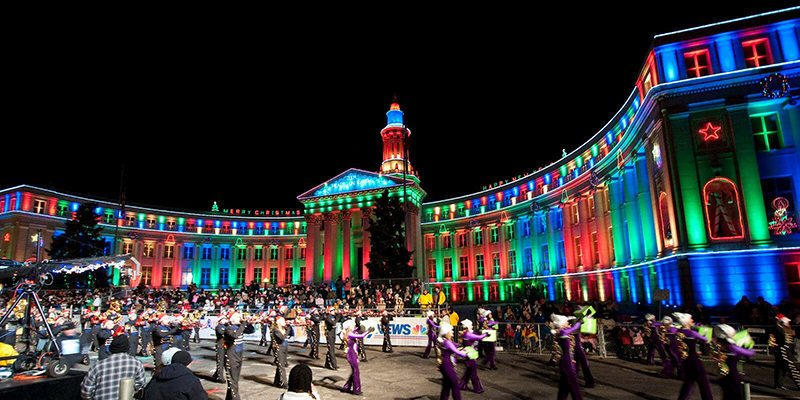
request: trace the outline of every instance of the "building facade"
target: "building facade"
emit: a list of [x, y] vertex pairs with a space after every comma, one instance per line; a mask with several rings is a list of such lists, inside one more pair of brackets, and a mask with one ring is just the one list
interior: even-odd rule
[[1, 256], [19, 261], [31, 258], [31, 236], [41, 229], [46, 243], [80, 202], [95, 201], [116, 253], [133, 253], [143, 264], [141, 279], [150, 286], [180, 286], [192, 282], [207, 288], [236, 286], [253, 281], [275, 284], [331, 282], [339, 277], [368, 278], [370, 210], [377, 195], [399, 196], [407, 206], [406, 237], [418, 278], [441, 288], [456, 302], [511, 300], [524, 285], [534, 285], [550, 300], [615, 300], [619, 302], [732, 306], [745, 294], [775, 303], [790, 299], [800, 303], [800, 236], [795, 222], [800, 181], [798, 90], [800, 66], [800, 8], [793, 8], [656, 36], [630, 96], [606, 126], [556, 163], [456, 198], [427, 201], [418, 176], [404, 155], [407, 135], [400, 106], [393, 102], [383, 131], [383, 160], [378, 173], [351, 169], [298, 196], [303, 211], [259, 212], [236, 210], [198, 214], [128, 207], [123, 213], [120, 206], [24, 186], [0, 191]]

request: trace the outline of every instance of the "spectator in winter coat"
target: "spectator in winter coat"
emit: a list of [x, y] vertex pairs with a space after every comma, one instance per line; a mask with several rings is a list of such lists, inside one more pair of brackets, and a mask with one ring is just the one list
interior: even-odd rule
[[192, 360], [191, 356], [188, 352], [180, 350], [173, 355], [169, 364], [165, 364], [161, 370], [155, 374], [153, 378], [144, 390], [144, 400], [181, 400], [208, 399], [208, 394], [204, 389], [199, 379], [188, 367]]

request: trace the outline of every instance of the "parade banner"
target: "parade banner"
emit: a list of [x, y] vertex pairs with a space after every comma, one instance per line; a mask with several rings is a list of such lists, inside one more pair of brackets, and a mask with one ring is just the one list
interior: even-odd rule
[[[427, 326], [425, 318], [405, 317], [395, 317], [390, 324], [390, 336], [393, 346], [419, 346], [423, 347], [427, 345]], [[201, 319], [200, 339], [216, 340], [215, 329], [217, 325], [217, 316], [209, 316]], [[378, 328], [364, 339], [365, 345], [382, 345], [384, 334], [379, 323], [380, 317], [369, 318], [371, 323], [375, 324]], [[307, 338], [307, 328], [303, 326], [291, 326], [291, 319], [288, 324], [293, 328], [293, 335], [288, 338], [288, 342], [305, 342]], [[262, 325], [254, 324], [255, 332], [243, 336], [244, 341], [251, 341], [260, 342], [262, 335]], [[324, 323], [320, 323], [320, 343], [326, 343]], [[341, 343], [340, 328], [337, 324], [337, 343]], [[269, 330], [266, 335], [269, 342]]]

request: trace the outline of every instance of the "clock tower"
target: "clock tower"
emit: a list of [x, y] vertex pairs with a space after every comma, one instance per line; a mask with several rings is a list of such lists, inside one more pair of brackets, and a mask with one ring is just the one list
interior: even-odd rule
[[381, 134], [383, 142], [383, 161], [380, 168], [380, 173], [388, 175], [401, 176], [405, 173], [407, 178], [414, 179], [416, 173], [408, 160], [408, 139], [410, 135], [410, 130], [404, 125], [403, 118], [403, 113], [395, 98], [387, 114], [387, 125], [382, 129]]

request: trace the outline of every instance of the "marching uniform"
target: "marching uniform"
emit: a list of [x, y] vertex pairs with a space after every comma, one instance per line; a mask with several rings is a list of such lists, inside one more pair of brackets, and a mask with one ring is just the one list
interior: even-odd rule
[[755, 351], [738, 346], [735, 341], [734, 337], [736, 333], [734, 329], [726, 324], [721, 324], [717, 326], [721, 332], [718, 336], [717, 344], [713, 347], [719, 368], [719, 373], [721, 377], [719, 383], [723, 391], [723, 400], [743, 400], [742, 381], [738, 368], [739, 360], [743, 357], [751, 357], [755, 355]]
[[220, 383], [226, 383], [225, 364], [225, 331], [227, 322], [224, 318], [220, 318], [216, 327], [215, 328], [216, 339], [215, 343], [216, 357], [216, 370], [211, 379]]
[[271, 332], [272, 340], [274, 344], [276, 353], [275, 360], [276, 370], [273, 385], [282, 388], [288, 387], [288, 382], [286, 376], [287, 350], [286, 345], [287, 333], [285, 330], [285, 320], [280, 316], [276, 321], [276, 325]]
[[[473, 387], [473, 391], [477, 393], [481, 393], [485, 391], [477, 374], [477, 363], [476, 359], [468, 357], [465, 362], [466, 368], [464, 374], [459, 382], [459, 388], [465, 391], [468, 387], [468, 384], [471, 380]], [[472, 332], [472, 322], [469, 320], [460, 321], [465, 328], [462, 335], [463, 343], [465, 348], [471, 347], [477, 352], [476, 346], [480, 341], [488, 336], [488, 334], [481, 334], [479, 335]]]
[[162, 355], [164, 351], [170, 347], [170, 337], [175, 334], [178, 328], [169, 326], [169, 317], [163, 317], [159, 320], [159, 324], [153, 328], [151, 333], [153, 345], [155, 367], [162, 364]]
[[[360, 360], [364, 362], [368, 361], [365, 350], [364, 342], [363, 340], [366, 335], [356, 339], [358, 344], [357, 348]], [[364, 333], [365, 331], [364, 327], [360, 324], [364, 321], [359, 311], [355, 319], [356, 328], [359, 333]]]
[[361, 388], [360, 373], [359, 368], [358, 343], [359, 339], [363, 340], [370, 332], [359, 333], [353, 332], [356, 327], [354, 320], [348, 320], [342, 325], [346, 333], [347, 343], [346, 358], [351, 368], [351, 373], [343, 387], [343, 391], [348, 391], [354, 394], [358, 395], [362, 393]]
[[129, 313], [129, 319], [126, 323], [125, 329], [128, 333], [129, 345], [129, 353], [132, 357], [136, 357], [138, 349], [140, 339], [139, 334], [137, 323], [139, 322], [139, 317], [134, 313]]
[[[496, 357], [496, 342], [492, 341], [483, 342], [484, 348], [484, 353], [485, 357], [482, 364], [488, 364], [489, 369], [497, 369], [496, 364], [495, 355]], [[485, 318], [483, 324], [484, 329], [491, 330], [495, 330], [498, 323], [492, 319], [491, 311], [486, 311]]]
[[690, 396], [695, 382], [698, 384], [702, 400], [711, 400], [713, 397], [708, 376], [700, 359], [696, 349], [698, 341], [708, 342], [708, 338], [691, 329], [694, 325], [690, 315], [682, 313], [674, 313], [682, 328], [678, 329], [676, 336], [678, 340], [682, 343], [683, 370], [684, 376], [678, 400], [687, 400]]
[[311, 323], [310, 325], [310, 329], [308, 330], [310, 343], [311, 348], [309, 356], [310, 358], [319, 359], [319, 349], [320, 327], [320, 323], [321, 321], [318, 313], [314, 310], [310, 316], [309, 319]]
[[110, 343], [113, 338], [113, 331], [114, 325], [113, 321], [106, 320], [102, 325], [102, 328], [98, 330], [96, 335], [98, 343], [98, 360], [104, 360], [110, 356], [109, 347]]
[[456, 371], [454, 358], [457, 356], [464, 358], [469, 357], [466, 353], [458, 349], [452, 341], [447, 338], [448, 334], [453, 334], [453, 327], [447, 323], [443, 323], [440, 329], [439, 336], [441, 356], [441, 364], [439, 368], [442, 375], [442, 387], [440, 395], [440, 400], [444, 400], [449, 399], [450, 392], [452, 392], [454, 400], [461, 400], [460, 387]]
[[426, 349], [423, 355], [423, 358], [429, 358], [431, 349], [435, 344], [436, 339], [437, 335], [436, 333], [440, 326], [436, 324], [434, 320], [434, 315], [433, 311], [427, 311], [427, 333], [428, 341]]
[[339, 315], [334, 315], [329, 308], [328, 314], [327, 312], [324, 317], [325, 329], [325, 333], [328, 350], [326, 357], [325, 368], [334, 370], [338, 370], [335, 345], [336, 335], [336, 326], [342, 317]]
[[231, 324], [226, 327], [224, 331], [225, 367], [225, 375], [227, 387], [226, 400], [239, 400], [240, 396], [238, 388], [238, 383], [241, 371], [243, 348], [244, 345], [242, 336], [247, 324], [242, 322], [238, 326], [233, 322], [240, 322], [231, 317]]
[[394, 318], [385, 311], [383, 311], [383, 315], [380, 321], [384, 336], [382, 350], [384, 352], [389, 352], [389, 353], [393, 352], [390, 334], [391, 334], [390, 330], [390, 324], [393, 319]]
[[[585, 388], [593, 388], [595, 384], [593, 376], [589, 368], [588, 358], [582, 345], [582, 335], [579, 329], [574, 334], [575, 343], [574, 344], [574, 352], [575, 362], [579, 365], [584, 377], [585, 381]], [[576, 375], [577, 373], [577, 367], [576, 369]]]
[[558, 334], [557, 341], [562, 351], [559, 363], [559, 371], [560, 375], [557, 399], [562, 400], [566, 399], [568, 394], [575, 400], [581, 400], [582, 398], [578, 384], [576, 366], [572, 358], [572, 335], [580, 329], [580, 322], [576, 322], [574, 325], [570, 326], [567, 317], [560, 315], [552, 314], [551, 317], [555, 323], [557, 329], [559, 329]]
[[682, 380], [684, 376], [682, 359], [680, 349], [680, 343], [677, 337], [678, 328], [672, 325], [672, 320], [670, 316], [665, 316], [662, 323], [665, 329], [665, 335], [668, 341], [665, 351], [670, 361], [670, 365], [665, 365], [661, 373], [662, 376], [669, 377], [673, 377], [673, 371], [677, 368], [677, 378]]
[[789, 373], [796, 386], [800, 389], [800, 373], [790, 357], [791, 353], [791, 349], [794, 344], [794, 333], [792, 329], [789, 325], [790, 320], [781, 314], [777, 314], [777, 321], [778, 323], [775, 330], [775, 334], [771, 335], [770, 340], [770, 346], [775, 348], [774, 387], [784, 389], [783, 379], [787, 372]]
[[662, 376], [667, 377], [671, 376], [672, 367], [669, 358], [666, 353], [663, 340], [661, 333], [665, 331], [666, 328], [662, 329], [662, 324], [655, 321], [655, 316], [651, 314], [646, 314], [645, 317], [646, 321], [644, 325], [644, 332], [647, 339], [648, 346], [647, 365], [655, 365], [655, 353], [658, 352], [663, 368], [661, 372]]

